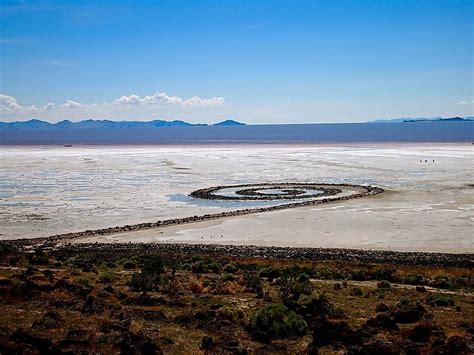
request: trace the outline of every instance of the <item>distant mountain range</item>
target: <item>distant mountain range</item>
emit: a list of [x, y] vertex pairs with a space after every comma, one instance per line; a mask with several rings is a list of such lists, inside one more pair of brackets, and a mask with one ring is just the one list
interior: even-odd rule
[[[9, 130], [26, 130], [47, 131], [91, 129], [92, 130], [115, 129], [151, 129], [165, 127], [197, 127], [220, 126], [243, 126], [246, 124], [233, 120], [227, 120], [210, 125], [206, 124], [194, 124], [179, 120], [169, 121], [162, 120], [144, 121], [125, 121], [97, 120], [91, 119], [75, 122], [65, 120], [55, 123], [51, 123], [37, 119], [32, 119], [27, 121], [5, 122], [0, 122], [0, 130], [4, 131]], [[438, 117], [434, 118], [405, 118], [369, 121], [366, 123], [401, 123], [424, 122], [465, 122], [467, 121], [474, 122], [474, 117], [457, 117], [445, 118]]]
[[407, 123], [414, 122], [453, 122], [474, 121], [474, 117], [454, 117], [446, 118], [440, 117], [437, 117], [433, 118], [409, 118], [387, 119], [381, 119], [367, 122], [370, 123], [390, 123], [409, 122]]
[[[67, 129], [104, 129], [127, 128], [147, 128], [170, 127], [181, 127], [210, 126], [207, 124], [193, 124], [183, 121], [178, 120], [172, 121], [157, 120], [149, 121], [124, 121], [96, 120], [90, 119], [77, 122], [72, 122], [68, 120], [64, 120], [56, 123], [50, 123], [36, 119], [32, 119], [27, 121], [7, 122], [0, 122], [0, 129], [23, 129], [44, 130]], [[246, 124], [231, 120], [226, 120], [215, 124], [212, 126], [241, 126]]]

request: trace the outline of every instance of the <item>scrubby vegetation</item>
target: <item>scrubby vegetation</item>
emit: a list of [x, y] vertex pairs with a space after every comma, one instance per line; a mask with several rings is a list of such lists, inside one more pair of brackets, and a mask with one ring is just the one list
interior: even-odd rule
[[257, 309], [251, 314], [248, 328], [253, 340], [254, 339], [263, 342], [268, 342], [273, 339], [286, 338], [297, 335], [304, 335], [307, 330], [307, 323], [302, 317], [281, 304], [273, 304]]
[[468, 353], [468, 346], [473, 340], [473, 273], [471, 268], [435, 267], [359, 262], [312, 261], [247, 257], [215, 256], [151, 251], [144, 246], [139, 252], [111, 246], [102, 249], [71, 246], [58, 249], [23, 249], [0, 242], [0, 353], [41, 353], [80, 352], [137, 354], [146, 353], [209, 353], [232, 354], [259, 353], [323, 353], [380, 354], [413, 353], [456, 354]]

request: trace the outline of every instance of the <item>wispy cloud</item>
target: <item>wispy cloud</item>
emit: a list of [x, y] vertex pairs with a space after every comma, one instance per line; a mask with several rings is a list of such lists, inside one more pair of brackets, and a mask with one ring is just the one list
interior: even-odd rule
[[13, 38], [0, 38], [0, 45], [11, 44], [15, 44], [17, 43], [17, 39]]
[[446, 68], [448, 69], [441, 69], [423, 72], [419, 74], [419, 76], [424, 77], [442, 77], [451, 76], [459, 73], [460, 72], [456, 69]]
[[460, 101], [455, 104], [457, 105], [465, 105], [474, 104], [474, 100], [467, 101], [463, 100], [465, 101]]
[[31, 45], [38, 44], [38, 42], [32, 40], [20, 38], [0, 38], [0, 45]]
[[243, 24], [241, 27], [242, 29], [246, 31], [250, 31], [260, 29], [267, 27], [267, 24], [261, 23], [251, 23], [247, 24]]
[[58, 60], [47, 60], [40, 62], [41, 64], [48, 65], [63, 67], [68, 67], [75, 66], [75, 63], [70, 61]]

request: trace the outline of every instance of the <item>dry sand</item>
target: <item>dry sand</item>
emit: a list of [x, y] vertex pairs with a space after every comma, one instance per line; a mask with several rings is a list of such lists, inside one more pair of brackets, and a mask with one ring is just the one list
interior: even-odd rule
[[473, 252], [474, 191], [473, 180], [473, 146], [469, 144], [385, 144], [379, 145], [328, 146], [164, 147], [25, 148], [0, 148], [0, 158], [2, 162], [0, 200], [0, 233], [2, 238], [32, 237], [202, 214], [242, 208], [242, 204], [192, 200], [186, 195], [195, 189], [217, 185], [274, 181], [370, 184], [384, 188], [387, 192], [378, 196], [320, 206], [269, 212], [205, 222], [84, 239], [84, 242], [96, 241], [117, 242], [138, 241], [273, 245], [288, 246], [330, 247], [416, 251]]

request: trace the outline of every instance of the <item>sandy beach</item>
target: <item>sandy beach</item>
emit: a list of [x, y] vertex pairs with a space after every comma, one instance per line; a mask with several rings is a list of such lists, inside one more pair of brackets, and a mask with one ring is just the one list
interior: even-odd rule
[[220, 185], [269, 182], [340, 183], [379, 186], [387, 191], [381, 195], [323, 205], [255, 214], [175, 226], [84, 238], [79, 242], [176, 242], [217, 244], [322, 247], [410, 251], [473, 252], [474, 189], [472, 183], [473, 169], [473, 147], [469, 144], [359, 144], [359, 145], [219, 146], [168, 147], [162, 146], [124, 147], [73, 147], [35, 147], [1, 148], [0, 195], [0, 239], [43, 237], [56, 234], [228, 211], [251, 207], [266, 206], [262, 201], [210, 201], [191, 198], [188, 194], [197, 189]]

